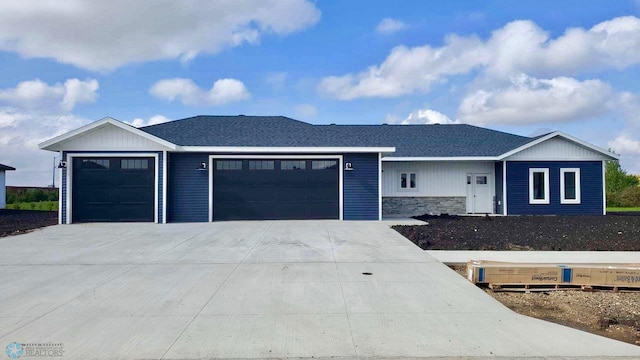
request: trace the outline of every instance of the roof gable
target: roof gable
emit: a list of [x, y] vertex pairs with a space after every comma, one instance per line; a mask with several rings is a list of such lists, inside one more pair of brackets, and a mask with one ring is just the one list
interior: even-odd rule
[[73, 150], [78, 151], [104, 150], [108, 151], [127, 150], [165, 150], [176, 149], [175, 145], [165, 140], [142, 131], [134, 127], [111, 118], [105, 118], [39, 144], [40, 149], [55, 151], [69, 151]]
[[618, 155], [593, 145], [561, 132], [553, 132], [533, 139], [529, 143], [525, 144], [502, 155], [502, 159], [507, 161], [532, 160], [584, 160], [598, 161], [619, 159]]

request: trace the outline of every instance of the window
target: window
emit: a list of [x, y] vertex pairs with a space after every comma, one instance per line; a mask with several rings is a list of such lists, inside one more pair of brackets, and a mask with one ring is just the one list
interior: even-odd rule
[[83, 158], [81, 167], [82, 169], [103, 170], [109, 169], [110, 164], [110, 160], [108, 159], [84, 159]]
[[417, 187], [417, 177], [416, 173], [400, 173], [400, 189], [416, 189]]
[[220, 160], [216, 161], [216, 170], [242, 170], [242, 161], [240, 160]]
[[549, 168], [529, 168], [529, 197], [530, 195], [529, 204], [549, 204]]
[[580, 187], [580, 168], [561, 168], [560, 171], [560, 182], [561, 204], [580, 204], [581, 200]]
[[321, 170], [336, 169], [337, 167], [337, 161], [333, 160], [322, 160], [320, 161], [312, 161], [312, 169], [315, 170]]
[[149, 168], [149, 163], [148, 159], [121, 159], [121, 169], [126, 170], [138, 170], [145, 169], [145, 170]]
[[274, 170], [274, 162], [273, 160], [267, 161], [255, 161], [251, 160], [253, 161], [249, 161], [249, 170]]
[[281, 161], [281, 170], [302, 170], [306, 169], [306, 161], [302, 160], [298, 161]]
[[488, 180], [487, 176], [476, 176], [476, 184], [479, 185], [487, 185], [488, 181]]

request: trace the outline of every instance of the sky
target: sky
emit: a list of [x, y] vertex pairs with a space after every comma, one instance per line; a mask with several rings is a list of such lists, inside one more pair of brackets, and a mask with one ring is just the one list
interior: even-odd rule
[[0, 1], [0, 163], [19, 169], [7, 174], [7, 185], [50, 186], [56, 153], [39, 150], [38, 143], [108, 116], [138, 127], [198, 115], [281, 115], [316, 124], [399, 124], [464, 123], [527, 136], [559, 130], [620, 154], [623, 169], [640, 174], [640, 0], [600, 1], [418, 1], [241, 0], [227, 1], [191, 0], [123, 0], [97, 1], [63, 0]]

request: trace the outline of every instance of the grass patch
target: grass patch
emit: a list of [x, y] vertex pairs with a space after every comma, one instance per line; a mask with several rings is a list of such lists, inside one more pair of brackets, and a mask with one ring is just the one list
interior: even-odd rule
[[640, 207], [608, 207], [606, 208], [607, 212], [640, 212]]
[[7, 209], [22, 210], [27, 210], [50, 211], [58, 211], [58, 201], [41, 201], [39, 202], [24, 202], [9, 204], [6, 205]]

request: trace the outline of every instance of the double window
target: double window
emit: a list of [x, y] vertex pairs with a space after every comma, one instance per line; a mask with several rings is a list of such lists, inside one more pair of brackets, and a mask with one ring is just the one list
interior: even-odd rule
[[[550, 193], [549, 168], [531, 168], [529, 171], [529, 204], [550, 204]], [[581, 200], [580, 187], [580, 168], [560, 168], [560, 204], [580, 204]]]
[[400, 189], [403, 190], [408, 190], [417, 189], [417, 175], [416, 173], [408, 172], [401, 172], [400, 175]]

